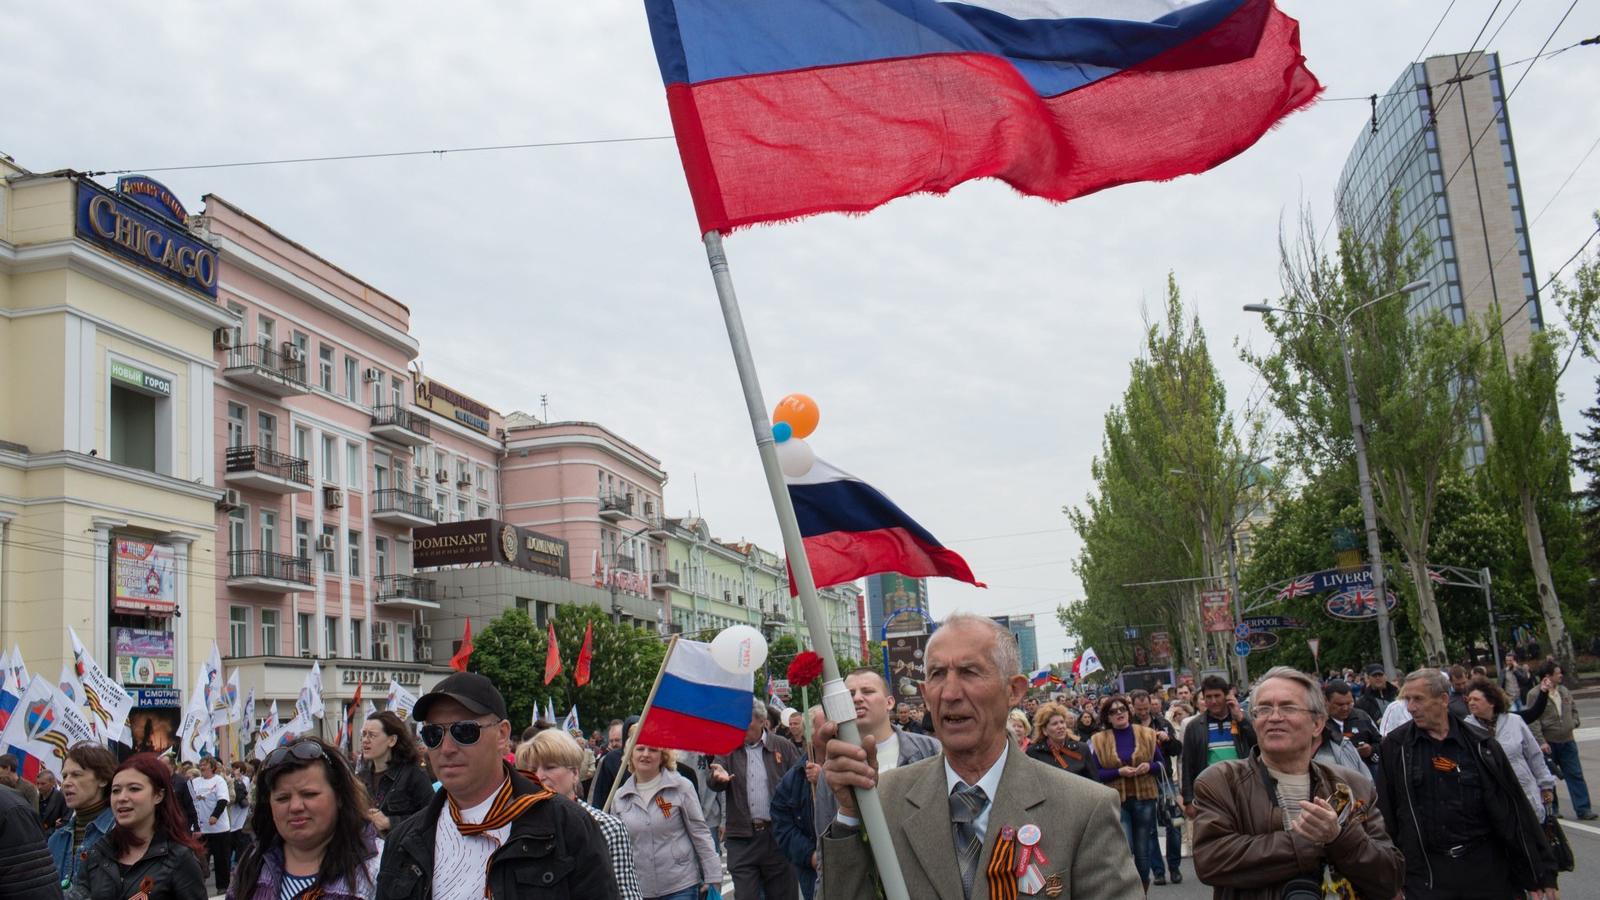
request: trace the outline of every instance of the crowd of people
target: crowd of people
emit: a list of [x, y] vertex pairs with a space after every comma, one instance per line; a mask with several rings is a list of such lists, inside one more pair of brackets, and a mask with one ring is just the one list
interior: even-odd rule
[[120, 759], [94, 743], [68, 747], [59, 783], [47, 770], [30, 785], [11, 756], [0, 756], [0, 899], [201, 900], [217, 892], [241, 900], [477, 900], [488, 897], [701, 900], [731, 879], [738, 900], [867, 900], [876, 896], [875, 868], [853, 791], [875, 786], [911, 897], [1145, 897], [1153, 887], [1197, 878], [1219, 897], [1554, 898], [1572, 859], [1557, 822], [1556, 779], [1565, 778], [1575, 818], [1594, 819], [1573, 738], [1579, 714], [1557, 663], [1530, 668], [1509, 656], [1499, 672], [1417, 669], [1393, 684], [1380, 667], [1315, 675], [1279, 666], [1242, 688], [1217, 675], [1149, 690], [1029, 690], [1012, 636], [990, 618], [955, 614], [928, 640], [921, 703], [898, 702], [878, 670], [860, 668], [844, 677], [862, 742], [844, 742], [819, 708], [777, 710], [755, 699], [742, 747], [718, 757], [638, 744], [636, 719], [618, 720], [586, 737], [544, 722], [514, 733], [501, 692], [481, 674], [454, 673], [417, 701], [410, 722], [389, 711], [365, 720], [354, 755], [309, 735], [249, 762], [184, 764], [146, 752]]

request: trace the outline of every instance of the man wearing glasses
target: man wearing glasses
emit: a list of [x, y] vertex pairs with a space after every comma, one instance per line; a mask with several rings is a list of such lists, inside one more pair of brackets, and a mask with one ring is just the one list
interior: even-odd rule
[[504, 760], [511, 734], [504, 699], [482, 674], [454, 673], [417, 701], [412, 715], [423, 723], [420, 736], [441, 789], [422, 812], [405, 820], [390, 833], [382, 859], [377, 888], [378, 900], [509, 900], [513, 898], [620, 898], [604, 839], [595, 821], [574, 803], [513, 770]]
[[1257, 749], [1246, 758], [1222, 761], [1207, 767], [1194, 783], [1194, 867], [1201, 881], [1217, 889], [1217, 897], [1258, 896], [1322, 896], [1325, 875], [1335, 882], [1348, 880], [1357, 897], [1395, 897], [1405, 875], [1405, 861], [1386, 833], [1372, 784], [1365, 776], [1345, 768], [1313, 761], [1326, 719], [1325, 697], [1316, 678], [1282, 665], [1268, 671], [1249, 697]]

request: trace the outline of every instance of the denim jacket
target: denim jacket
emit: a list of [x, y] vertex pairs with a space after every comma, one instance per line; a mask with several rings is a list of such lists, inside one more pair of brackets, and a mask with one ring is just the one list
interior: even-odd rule
[[85, 827], [83, 843], [79, 847], [73, 848], [74, 826], [77, 813], [73, 813], [64, 825], [48, 836], [47, 847], [60, 877], [64, 889], [76, 881], [78, 869], [81, 861], [87, 858], [89, 850], [115, 826], [115, 815], [108, 805]]

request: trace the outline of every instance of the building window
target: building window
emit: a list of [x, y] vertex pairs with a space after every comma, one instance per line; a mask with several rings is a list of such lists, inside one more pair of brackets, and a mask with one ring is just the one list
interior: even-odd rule
[[[336, 565], [337, 557], [335, 548], [322, 551], [321, 563], [324, 573], [334, 574], [338, 572]], [[321, 533], [326, 540], [322, 542], [337, 548], [337, 529], [330, 525], [323, 525]]]
[[375, 450], [373, 460], [373, 472], [374, 476], [373, 485], [373, 490], [383, 490], [389, 487], [389, 468], [391, 464], [391, 457], [386, 453]]
[[257, 444], [270, 450], [276, 450], [276, 417], [266, 412], [258, 412], [258, 421]]
[[241, 404], [230, 402], [227, 405], [227, 446], [231, 448], [246, 446], [247, 442], [246, 408]]
[[321, 442], [322, 446], [322, 473], [323, 481], [332, 484], [338, 484], [337, 439], [330, 435], [324, 435]]
[[113, 462], [150, 471], [157, 471], [157, 451], [159, 427], [168, 416], [162, 414], [170, 404], [167, 400], [118, 384], [112, 384], [110, 390], [110, 458]]
[[292, 344], [299, 352], [299, 359], [302, 363], [309, 358], [309, 337], [304, 333], [296, 331], [292, 333]]
[[363, 463], [361, 445], [351, 442], [346, 444], [346, 453], [347, 485], [353, 491], [360, 490], [362, 486]]
[[389, 574], [388, 559], [388, 538], [377, 536], [374, 542], [375, 566], [375, 575], [382, 577]]
[[395, 656], [398, 660], [406, 662], [413, 662], [415, 653], [412, 638], [412, 626], [407, 623], [397, 623], [396, 628], [396, 639]]
[[363, 619], [353, 618], [350, 622], [350, 657], [361, 658], [363, 654], [365, 624]]
[[260, 541], [259, 549], [269, 552], [276, 553], [278, 549], [276, 542], [276, 511], [261, 510], [259, 515]]
[[272, 609], [264, 609], [260, 611], [261, 649], [263, 655], [277, 655], [279, 651], [279, 611]]
[[229, 510], [229, 545], [231, 566], [230, 575], [241, 575], [243, 570], [243, 558], [238, 554], [248, 549], [246, 514], [243, 509]]
[[298, 426], [294, 430], [294, 456], [299, 459], [309, 461], [311, 457], [310, 431], [306, 428]]
[[334, 657], [339, 656], [338, 639], [338, 631], [339, 619], [335, 616], [325, 616], [324, 638], [325, 642], [325, 656]]
[[310, 544], [311, 524], [310, 520], [298, 517], [295, 521], [295, 553], [297, 557], [308, 561], [311, 557], [311, 548]]
[[348, 574], [353, 578], [361, 576], [362, 535], [360, 531], [350, 530], [348, 534], [347, 548], [348, 552]]
[[402, 400], [404, 384], [401, 378], [397, 376], [392, 376], [390, 383], [390, 403], [398, 409], [402, 404]]
[[353, 402], [359, 401], [359, 364], [357, 358], [347, 355], [344, 358], [345, 382], [345, 398]]
[[297, 652], [303, 656], [314, 652], [312, 614], [308, 613], [297, 613], [297, 631], [296, 635], [297, 645]]
[[480, 491], [487, 490], [487, 471], [485, 467], [481, 466], [477, 466], [475, 472], [475, 484]]
[[230, 656], [235, 657], [249, 656], [250, 616], [248, 607], [230, 606], [229, 610], [230, 634]]
[[272, 349], [275, 344], [275, 320], [263, 315], [258, 317], [257, 343], [263, 348]]
[[467, 519], [468, 505], [468, 500], [465, 498], [458, 498], [456, 508], [456, 521], [464, 521]]
[[436, 493], [435, 504], [438, 514], [442, 517], [448, 514], [449, 507], [447, 495], [442, 492]]
[[320, 385], [323, 390], [329, 393], [334, 393], [334, 352], [332, 346], [325, 344], [319, 344], [319, 363]]
[[486, 504], [479, 503], [477, 506], [477, 518], [482, 519], [489, 517], [488, 508]]

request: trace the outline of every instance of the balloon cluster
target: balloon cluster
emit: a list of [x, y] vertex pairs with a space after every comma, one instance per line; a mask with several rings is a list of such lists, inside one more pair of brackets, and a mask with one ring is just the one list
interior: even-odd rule
[[804, 440], [814, 432], [819, 422], [820, 412], [815, 402], [808, 395], [796, 393], [788, 395], [778, 402], [773, 414], [772, 433], [780, 466], [784, 474], [792, 478], [802, 477], [810, 471], [815, 461], [814, 453]]

